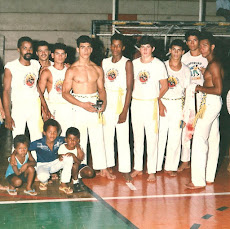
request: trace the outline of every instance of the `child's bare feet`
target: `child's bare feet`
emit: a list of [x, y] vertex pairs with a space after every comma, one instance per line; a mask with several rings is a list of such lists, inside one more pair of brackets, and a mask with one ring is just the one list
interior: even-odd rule
[[132, 179], [133, 178], [140, 175], [143, 175], [143, 172], [141, 171], [134, 170], [131, 174]]
[[198, 189], [205, 188], [205, 186], [196, 186], [191, 182], [187, 184], [186, 183], [186, 187], [189, 189], [193, 189], [192, 190]]
[[107, 169], [110, 174], [113, 174], [113, 167], [110, 167], [108, 168]]
[[131, 177], [130, 173], [123, 173], [123, 175], [127, 182], [131, 182], [132, 181], [132, 177]]
[[147, 181], [153, 182], [156, 181], [156, 177], [155, 173], [151, 173], [151, 175], [150, 173], [147, 179]]
[[190, 167], [190, 162], [189, 161], [187, 162], [182, 162], [177, 171], [180, 172], [181, 172], [186, 169], [189, 169]]
[[169, 171], [168, 175], [169, 173], [169, 176], [173, 177], [177, 176], [177, 173], [174, 171]]
[[106, 177], [111, 180], [117, 179], [116, 178], [116, 176], [110, 173], [109, 173], [108, 169], [102, 169], [100, 173], [100, 174], [102, 177]]

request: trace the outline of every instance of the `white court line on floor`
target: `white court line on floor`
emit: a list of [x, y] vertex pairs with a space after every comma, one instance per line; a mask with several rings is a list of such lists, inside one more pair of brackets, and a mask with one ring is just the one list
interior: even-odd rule
[[[139, 196], [134, 196], [114, 197], [100, 197], [104, 200], [121, 200], [140, 199], [145, 199], [164, 198], [174, 198], [193, 197], [212, 196], [223, 196], [230, 195], [230, 192], [224, 192], [222, 193], [203, 193], [183, 194], [179, 194], [163, 195], [159, 195]], [[97, 199], [95, 198], [73, 198], [69, 199], [61, 199], [37, 200], [32, 200], [8, 201], [4, 201], [0, 202], [0, 206], [2, 204], [10, 204], [29, 203], [38, 203], [57, 202], [71, 202], [90, 201], [97, 201]]]

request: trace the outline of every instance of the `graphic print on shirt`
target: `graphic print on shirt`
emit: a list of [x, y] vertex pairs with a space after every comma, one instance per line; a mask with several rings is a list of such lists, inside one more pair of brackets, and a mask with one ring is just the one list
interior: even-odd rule
[[139, 79], [141, 83], [145, 84], [148, 80], [150, 76], [150, 73], [146, 71], [142, 71], [138, 73], [138, 79]]
[[177, 87], [175, 86], [179, 83], [179, 79], [178, 78], [173, 76], [169, 76], [168, 79], [168, 85], [169, 89], [173, 89], [175, 87]]
[[117, 78], [118, 74], [118, 70], [116, 69], [111, 69], [107, 71], [106, 76], [107, 79], [112, 82]]
[[200, 67], [202, 67], [201, 65], [202, 63], [191, 62], [187, 65], [190, 69], [191, 73], [191, 80], [200, 80], [201, 78], [201, 74]]
[[36, 79], [36, 75], [33, 73], [30, 73], [26, 74], [26, 75], [24, 79], [24, 84], [31, 88], [34, 86]]
[[60, 93], [61, 95], [62, 91], [63, 80], [60, 79], [56, 81], [54, 85], [54, 89], [56, 90], [59, 95]]

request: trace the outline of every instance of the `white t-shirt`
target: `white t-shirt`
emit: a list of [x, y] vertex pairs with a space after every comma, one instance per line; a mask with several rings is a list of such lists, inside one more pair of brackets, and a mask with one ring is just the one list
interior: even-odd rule
[[158, 58], [154, 57], [152, 61], [148, 63], [142, 63], [140, 58], [133, 60], [134, 74], [134, 88], [132, 96], [136, 99], [141, 99], [146, 100], [153, 99], [159, 97], [160, 84], [159, 81], [163, 79], [167, 79], [167, 74], [165, 66], [163, 62], [158, 59]]
[[61, 145], [58, 150], [58, 155], [63, 155], [64, 154], [71, 153], [75, 155], [77, 158], [77, 148], [76, 148], [72, 150], [68, 150], [66, 147], [66, 143], [65, 143]]
[[5, 65], [5, 69], [9, 69], [11, 73], [12, 77], [11, 86], [11, 99], [12, 103], [20, 103], [22, 102], [27, 104], [36, 101], [39, 96], [37, 89], [38, 72], [39, 70], [37, 66], [34, 61], [30, 61], [31, 64], [28, 66], [22, 65], [19, 61], [19, 59], [16, 59], [16, 60], [9, 62]]
[[202, 86], [204, 81], [203, 76], [200, 70], [201, 66], [203, 68], [206, 68], [208, 64], [208, 63], [207, 59], [202, 56], [201, 54], [198, 56], [192, 56], [189, 50], [188, 52], [183, 55], [181, 61], [190, 68], [191, 74], [191, 83], [194, 83]]
[[168, 90], [163, 97], [163, 98], [172, 99], [176, 99], [180, 98], [185, 95], [184, 94], [185, 90], [190, 83], [190, 74], [191, 76], [190, 70], [186, 65], [182, 63], [182, 66], [180, 70], [178, 71], [176, 71], [172, 70], [169, 64], [169, 60], [164, 62], [167, 69], [168, 77], [168, 84], [169, 88]]

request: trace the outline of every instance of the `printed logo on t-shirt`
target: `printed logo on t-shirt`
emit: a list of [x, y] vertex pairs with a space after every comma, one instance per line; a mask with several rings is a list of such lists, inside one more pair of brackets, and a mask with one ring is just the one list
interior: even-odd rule
[[118, 70], [116, 69], [111, 69], [107, 71], [106, 76], [107, 79], [112, 82], [117, 78], [118, 74]]
[[175, 77], [171, 76], [169, 77], [168, 78], [168, 85], [169, 89], [173, 89], [179, 82], [179, 79]]
[[61, 94], [62, 92], [62, 90], [63, 80], [57, 80], [55, 83], [54, 87], [58, 94]]
[[149, 72], [145, 71], [141, 71], [140, 73], [139, 71], [138, 78], [139, 79], [142, 84], [143, 82], [143, 84], [147, 82], [150, 76]]
[[25, 76], [24, 83], [24, 84], [31, 88], [34, 86], [36, 79], [36, 75], [33, 73], [29, 73]]
[[200, 80], [201, 78], [201, 74], [202, 74], [200, 70], [200, 68], [202, 64], [201, 62], [191, 62], [186, 65], [190, 68], [191, 76], [191, 80]]

